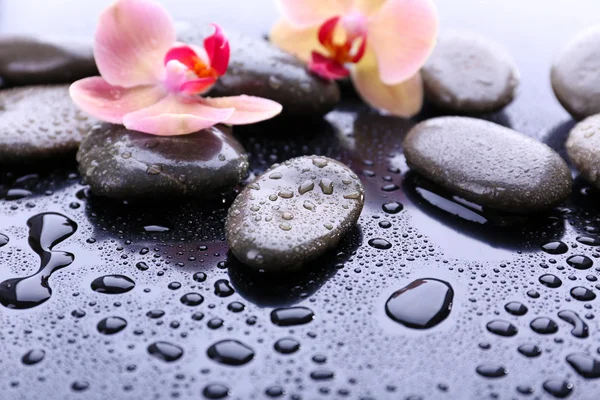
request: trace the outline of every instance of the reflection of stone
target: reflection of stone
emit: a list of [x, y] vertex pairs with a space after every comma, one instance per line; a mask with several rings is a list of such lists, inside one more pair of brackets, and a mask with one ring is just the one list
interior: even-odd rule
[[108, 124], [103, 124], [89, 134], [83, 142], [77, 156], [80, 172], [95, 194], [113, 198], [175, 198], [184, 196], [201, 197], [213, 197], [236, 186], [245, 175], [248, 167], [247, 156], [241, 144], [232, 136], [221, 128], [215, 127], [188, 135], [164, 137], [155, 136], [128, 130], [121, 126]]

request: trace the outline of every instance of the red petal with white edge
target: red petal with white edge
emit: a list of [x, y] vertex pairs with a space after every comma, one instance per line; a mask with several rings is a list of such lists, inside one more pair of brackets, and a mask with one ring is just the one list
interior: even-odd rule
[[199, 60], [199, 57], [194, 50], [190, 47], [186, 45], [181, 45], [183, 46], [174, 47], [169, 50], [166, 54], [164, 58], [164, 65], [167, 65], [170, 61], [174, 60], [178, 61], [189, 69], [194, 70], [196, 64]]
[[418, 72], [432, 52], [436, 42], [438, 31], [438, 17], [435, 5], [432, 0], [387, 0], [382, 7], [371, 16], [368, 27], [368, 36], [369, 45], [375, 53], [377, 58], [382, 82], [388, 84], [395, 84], [407, 80]]
[[405, 81], [394, 85], [388, 85], [381, 81], [375, 56], [372, 51], [367, 51], [364, 57], [354, 68], [352, 72], [352, 80], [356, 89], [364, 101], [373, 107], [388, 114], [403, 117], [411, 117], [419, 113], [422, 107], [423, 101], [423, 84], [419, 72]]
[[224, 75], [226, 72], [229, 64], [230, 54], [230, 49], [229, 42], [222, 29], [217, 24], [211, 24], [215, 29], [215, 33], [204, 40], [204, 47], [210, 60], [210, 66], [220, 75]]
[[324, 21], [333, 16], [340, 16], [350, 12], [353, 6], [354, 0], [276, 0], [277, 5], [284, 18], [298, 27], [309, 27], [315, 25], [321, 25]]
[[281, 113], [283, 107], [278, 103], [264, 98], [242, 95], [238, 96], [215, 98], [204, 98], [200, 101], [209, 106], [220, 108], [235, 108], [234, 112], [225, 122], [226, 124], [239, 125], [250, 124], [270, 119]]
[[101, 14], [95, 35], [94, 54], [97, 65], [102, 76], [109, 83], [115, 86], [130, 87], [153, 84], [161, 80], [164, 72], [164, 56], [175, 41], [175, 31], [169, 14], [157, 2], [142, 0], [118, 0]]
[[153, 105], [135, 112], [130, 113], [124, 116], [123, 123], [127, 129], [135, 130], [159, 136], [172, 136], [190, 134], [226, 121], [231, 117], [234, 112], [234, 108], [216, 108], [202, 103], [197, 99], [171, 94], [159, 102]]
[[70, 95], [75, 104], [85, 112], [100, 120], [111, 123], [122, 124], [123, 116], [129, 113], [149, 106], [159, 101], [167, 95], [164, 89], [159, 86], [140, 86], [133, 88], [126, 88], [113, 86], [109, 84], [101, 77], [90, 77], [78, 81], [72, 84], [70, 88]]

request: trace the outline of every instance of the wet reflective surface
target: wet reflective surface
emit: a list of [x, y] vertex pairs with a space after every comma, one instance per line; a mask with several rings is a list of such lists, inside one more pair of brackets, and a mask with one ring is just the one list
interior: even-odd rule
[[[253, 176], [274, 163], [305, 154], [319, 154], [343, 161], [359, 175], [366, 188], [366, 205], [357, 227], [332, 251], [312, 263], [304, 271], [283, 276], [266, 276], [242, 265], [229, 254], [224, 238], [224, 217], [234, 195], [203, 204], [196, 201], [153, 204], [111, 201], [93, 197], [81, 182], [73, 162], [18, 170], [0, 169], [0, 282], [31, 276], [40, 269], [39, 249], [31, 242], [28, 221], [55, 212], [78, 227], [71, 235], [57, 234], [44, 249], [75, 255], [69, 266], [55, 271], [46, 281], [53, 294], [35, 307], [23, 309], [0, 308], [0, 339], [4, 345], [0, 365], [1, 398], [53, 399], [246, 398], [457, 399], [569, 398], [597, 400], [600, 327], [598, 322], [600, 193], [578, 178], [568, 203], [542, 216], [500, 215], [449, 195], [408, 172], [400, 144], [413, 122], [378, 115], [351, 98], [323, 120], [269, 123], [237, 129], [235, 135], [249, 152]], [[484, 117], [540, 139], [564, 155], [562, 144], [573, 122], [552, 96], [548, 74], [553, 55], [578, 30], [597, 22], [600, 6], [593, 1], [528, 2], [499, 0], [438, 1], [444, 28], [472, 29], [503, 44], [516, 59], [523, 81], [517, 100], [503, 112]], [[38, 0], [0, 1], [0, 32], [92, 33], [95, 16], [109, 1], [55, 0], [40, 13]], [[424, 277], [447, 282], [454, 291], [451, 311], [442, 322], [428, 330], [409, 329], [386, 315], [385, 302], [400, 289]], [[219, 2], [174, 0], [164, 2], [176, 17], [203, 22], [214, 20], [257, 36], [265, 32], [276, 14], [269, 1], [239, 2], [231, 0]], [[91, 284], [99, 277], [124, 276], [135, 282], [103, 280], [100, 286]], [[92, 287], [120, 288], [112, 295]], [[224, 340], [237, 345], [208, 349]], [[438, 114], [427, 109], [419, 119]]]

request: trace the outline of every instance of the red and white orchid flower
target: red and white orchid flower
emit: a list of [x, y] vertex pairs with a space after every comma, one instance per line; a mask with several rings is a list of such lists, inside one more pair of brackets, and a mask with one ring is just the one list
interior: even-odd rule
[[413, 116], [420, 111], [423, 101], [423, 86], [419, 71], [433, 50], [438, 32], [438, 20], [436, 8], [431, 0], [275, 0], [284, 18], [273, 27], [270, 36], [271, 41], [284, 50], [294, 54], [309, 64], [310, 70], [326, 79], [338, 79], [351, 76], [355, 87], [363, 99], [373, 107], [390, 114], [405, 117]]
[[175, 30], [169, 14], [156, 2], [144, 0], [118, 0], [101, 14], [97, 27], [94, 45], [94, 55], [101, 77], [92, 77], [75, 82], [70, 89], [71, 98], [82, 110], [103, 121], [123, 125], [128, 129], [164, 136], [189, 134], [222, 123], [233, 125], [254, 123], [271, 118], [280, 113], [282, 109], [281, 105], [271, 100], [249, 96], [240, 96], [216, 98], [200, 97], [207, 92], [226, 71], [229, 63], [230, 49], [227, 39], [220, 28], [215, 24], [215, 33], [204, 41], [204, 48], [177, 43]]

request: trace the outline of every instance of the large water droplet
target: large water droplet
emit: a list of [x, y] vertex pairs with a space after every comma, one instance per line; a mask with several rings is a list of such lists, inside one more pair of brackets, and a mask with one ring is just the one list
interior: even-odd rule
[[572, 256], [567, 259], [567, 263], [572, 267], [581, 270], [585, 270], [591, 268], [593, 264], [593, 262], [589, 257], [582, 255], [576, 255]]
[[563, 310], [558, 313], [559, 318], [573, 325], [573, 329], [571, 330], [571, 334], [576, 337], [581, 338], [585, 338], [589, 336], [589, 329], [586, 323], [580, 318], [578, 314], [573, 311], [567, 310]]
[[243, 365], [251, 361], [254, 356], [254, 352], [251, 348], [239, 341], [230, 339], [228, 339], [216, 343], [209, 347], [206, 354], [213, 360], [220, 363], [228, 365], [237, 366]]
[[0, 233], [0, 247], [2, 247], [9, 243], [9, 237], [5, 235]]
[[224, 385], [216, 383], [207, 385], [204, 389], [202, 393], [205, 398], [210, 399], [223, 399], [229, 396], [230, 392], [228, 387]]
[[21, 360], [23, 364], [28, 365], [34, 365], [40, 362], [44, 359], [45, 355], [45, 351], [41, 349], [33, 349], [23, 355]]
[[518, 347], [518, 351], [523, 355], [530, 358], [536, 357], [540, 356], [542, 352], [540, 348], [538, 346], [531, 344], [525, 344]]
[[501, 320], [496, 320], [489, 322], [486, 326], [489, 332], [502, 336], [506, 337], [510, 337], [515, 335], [518, 333], [518, 329], [514, 325], [507, 321]]
[[531, 329], [535, 332], [539, 334], [552, 334], [558, 332], [558, 325], [554, 321], [549, 318], [545, 317], [539, 317], [535, 319], [530, 323]]
[[558, 379], [549, 379], [543, 383], [543, 387], [545, 391], [557, 398], [566, 398], [572, 393], [573, 389], [573, 384], [570, 382]]
[[204, 300], [203, 296], [201, 294], [191, 292], [193, 293], [188, 293], [184, 295], [180, 298], [181, 303], [188, 306], [197, 306], [201, 304]]
[[162, 341], [158, 341], [148, 346], [148, 352], [154, 357], [166, 362], [173, 362], [181, 358], [184, 352], [182, 348], [176, 345], [166, 342]]
[[557, 255], [566, 253], [569, 249], [567, 245], [564, 243], [560, 241], [550, 241], [541, 246], [542, 250], [549, 254]]
[[540, 275], [539, 282], [542, 284], [547, 287], [552, 288], [557, 288], [561, 286], [562, 284], [562, 280], [558, 277], [552, 274], [545, 274], [541, 276]]
[[271, 320], [275, 325], [280, 326], [291, 326], [305, 324], [311, 322], [314, 318], [314, 313], [309, 309], [305, 307], [291, 307], [287, 308], [282, 308], [271, 311]]
[[566, 357], [566, 361], [573, 367], [578, 374], [585, 378], [591, 379], [595, 379], [600, 378], [600, 361], [587, 354], [581, 353], [574, 353], [576, 354], [571, 354]]
[[384, 211], [389, 214], [396, 214], [402, 211], [404, 207], [401, 203], [395, 202], [387, 202], [389, 203], [384, 203], [382, 206], [383, 211]]
[[477, 367], [476, 372], [480, 375], [489, 378], [499, 378], [507, 375], [508, 371], [505, 367], [499, 365], [491, 364], [484, 364]]
[[595, 299], [596, 298], [596, 294], [592, 291], [591, 290], [581, 286], [579, 286], [571, 289], [570, 293], [573, 298], [580, 301], [591, 301]]
[[228, 280], [224, 279], [219, 279], [221, 280], [217, 280], [214, 284], [214, 294], [220, 297], [227, 297], [233, 295], [235, 292], [234, 288], [231, 285]]
[[395, 321], [410, 328], [419, 329], [428, 329], [437, 325], [447, 318], [452, 308], [454, 292], [451, 286], [446, 282], [431, 278], [417, 279], [408, 285], [392, 294], [387, 301], [385, 306], [386, 314]]
[[91, 286], [92, 290], [100, 293], [111, 294], [120, 294], [125, 293], [131, 290], [135, 287], [135, 282], [130, 278], [126, 276], [122, 275], [107, 275], [105, 276], [99, 277], [92, 281]]
[[115, 334], [121, 331], [127, 326], [127, 322], [125, 319], [118, 317], [108, 317], [103, 319], [98, 323], [97, 328], [99, 332], [103, 334], [110, 335]]
[[294, 339], [290, 338], [284, 338], [279, 340], [275, 343], [274, 347], [276, 351], [282, 354], [290, 354], [294, 353], [300, 349], [300, 343]]
[[381, 238], [375, 238], [369, 240], [368, 243], [371, 247], [381, 250], [386, 250], [391, 248], [392, 244], [386, 240]]
[[526, 306], [523, 304], [519, 302], [513, 301], [514, 302], [510, 302], [505, 305], [505, 309], [509, 314], [517, 316], [521, 316], [526, 314], [528, 310]]

